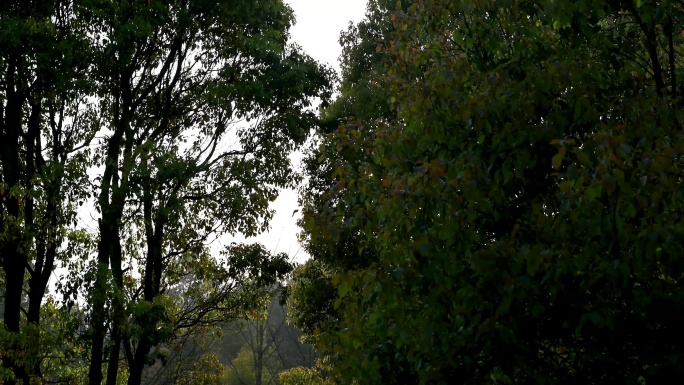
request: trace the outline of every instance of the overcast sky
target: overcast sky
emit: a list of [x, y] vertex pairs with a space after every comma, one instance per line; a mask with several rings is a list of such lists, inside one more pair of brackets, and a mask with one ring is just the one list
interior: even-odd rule
[[339, 68], [337, 60], [341, 50], [338, 41], [341, 30], [346, 30], [350, 21], [357, 22], [363, 18], [366, 6], [366, 0], [284, 0], [293, 8], [297, 22], [291, 30], [292, 40], [303, 47], [308, 54], [319, 61], [332, 65], [336, 68]]
[[[366, 0], [284, 0], [293, 8], [296, 19], [296, 24], [290, 31], [292, 41], [301, 46], [306, 53], [318, 61], [330, 65], [339, 71], [338, 57], [342, 51], [338, 41], [341, 30], [346, 30], [350, 21], [357, 23], [363, 18], [365, 12]], [[284, 190], [272, 205], [276, 212], [272, 221], [270, 231], [257, 237], [248, 239], [247, 242], [260, 241], [270, 252], [285, 252], [299, 262], [304, 262], [308, 257], [300, 247], [296, 237], [299, 230], [295, 222], [300, 217], [299, 212], [293, 216], [293, 211], [298, 210], [297, 193], [292, 190]], [[299, 158], [296, 153], [292, 158], [297, 162]]]

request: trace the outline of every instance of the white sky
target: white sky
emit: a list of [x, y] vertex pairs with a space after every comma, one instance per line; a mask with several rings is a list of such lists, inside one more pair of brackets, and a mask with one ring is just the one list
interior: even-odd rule
[[[338, 58], [341, 52], [341, 48], [338, 42], [340, 32], [347, 29], [349, 21], [359, 22], [365, 14], [366, 0], [285, 0], [294, 11], [297, 23], [290, 31], [292, 41], [302, 47], [305, 52], [316, 60], [334, 67], [339, 72]], [[293, 216], [293, 211], [299, 209], [296, 190], [283, 190], [278, 198], [271, 206], [276, 211], [271, 223], [271, 230], [254, 238], [246, 240], [250, 242], [256, 241], [261, 243], [272, 252], [284, 252], [297, 261], [302, 262], [308, 258], [297, 241], [298, 228], [295, 221], [300, 217], [299, 212]], [[294, 154], [292, 158], [296, 162], [295, 167], [299, 168], [299, 154]]]

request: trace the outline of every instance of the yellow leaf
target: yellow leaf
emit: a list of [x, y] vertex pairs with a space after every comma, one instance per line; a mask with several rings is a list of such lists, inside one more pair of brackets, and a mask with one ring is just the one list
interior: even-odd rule
[[344, 167], [340, 166], [333, 171], [332, 176], [333, 178], [344, 173]]
[[561, 147], [558, 152], [552, 159], [552, 167], [558, 170], [561, 166], [562, 161], [566, 152], [566, 151], [565, 147]]

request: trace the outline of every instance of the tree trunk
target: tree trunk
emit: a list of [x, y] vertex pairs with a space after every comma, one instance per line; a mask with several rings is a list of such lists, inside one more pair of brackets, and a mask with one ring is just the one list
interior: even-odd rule
[[129, 385], [140, 385], [142, 382], [142, 374], [145, 367], [147, 354], [149, 353], [150, 347], [147, 337], [142, 336], [135, 351], [133, 360], [129, 362], [129, 375], [127, 383]]
[[[160, 293], [161, 278], [163, 265], [162, 262], [162, 242], [164, 234], [164, 228], [166, 217], [158, 212], [156, 218], [152, 217], [153, 203], [153, 188], [149, 180], [143, 187], [143, 209], [147, 248], [147, 255], [145, 261], [145, 267], [143, 293], [144, 301], [152, 302]], [[142, 373], [146, 363], [146, 359], [149, 352], [153, 345], [146, 334], [141, 337], [134, 355], [133, 360], [129, 360], [129, 373], [128, 385], [140, 385], [142, 380]], [[143, 157], [143, 163], [147, 159]]]
[[[102, 370], [104, 341], [106, 333], [106, 316], [105, 312], [106, 292], [106, 284], [108, 269], [108, 259], [106, 254], [103, 258], [101, 249], [98, 254], [98, 264], [95, 284], [94, 285], [92, 320], [92, 342], [88, 376], [90, 385], [100, 385], [103, 378]], [[101, 239], [100, 244], [100, 248], [104, 247]]]
[[[19, 217], [20, 207], [20, 197], [9, 196], [9, 191], [3, 191], [3, 198], [5, 209], [2, 220], [5, 232], [10, 231], [8, 239], [2, 246], [0, 257], [6, 278], [5, 291], [4, 327], [9, 333], [16, 334], [20, 333], [21, 306], [25, 272], [28, 257], [21, 246], [21, 235], [17, 226], [9, 221]], [[25, 97], [22, 90], [17, 86], [15, 78], [21, 61], [19, 53], [10, 56], [10, 62], [7, 73], [6, 105], [1, 117], [2, 127], [0, 135], [1, 148], [0, 159], [2, 163], [3, 182], [10, 188], [20, 185], [20, 167], [19, 144], [22, 118], [21, 113]], [[3, 357], [3, 365], [11, 369], [20, 380], [28, 384], [28, 375], [26, 370], [9, 357]], [[17, 352], [17, 346], [11, 346], [8, 350]]]
[[113, 333], [113, 343], [112, 348], [110, 352], [108, 363], [108, 369], [107, 374], [106, 385], [116, 385], [117, 381], [119, 362], [120, 354], [120, 350], [122, 341], [118, 325], [114, 322], [113, 326], [115, 329]]
[[[98, 203], [101, 212], [100, 227], [100, 241], [98, 247], [98, 273], [96, 279], [93, 298], [93, 308], [92, 327], [94, 332], [89, 371], [89, 385], [100, 385], [103, 378], [102, 370], [104, 346], [104, 342], [106, 334], [106, 318], [105, 305], [107, 297], [107, 282], [110, 266], [114, 277], [116, 296], [121, 294], [116, 286], [121, 287], [122, 279], [122, 255], [120, 239], [120, 227], [126, 198], [128, 172], [124, 170], [119, 178], [119, 160], [124, 146], [123, 159], [124, 164], [130, 161], [131, 150], [133, 138], [130, 129], [129, 111], [131, 103], [130, 94], [130, 81], [131, 73], [125, 73], [120, 76], [119, 90], [122, 90], [115, 100], [114, 111], [122, 111], [120, 115], [115, 115], [114, 120], [115, 131], [107, 145], [107, 156], [105, 162], [105, 170], [100, 187], [100, 193]], [[116, 375], [108, 373], [108, 378], [115, 379]], [[120, 309], [116, 308], [113, 313], [119, 314]], [[124, 133], [126, 137], [124, 142]]]

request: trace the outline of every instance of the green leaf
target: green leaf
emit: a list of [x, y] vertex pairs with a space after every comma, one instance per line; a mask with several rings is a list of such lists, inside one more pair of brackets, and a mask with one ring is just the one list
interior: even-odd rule
[[562, 192], [566, 193], [570, 193], [571, 192], [575, 182], [574, 180], [564, 180], [564, 181], [560, 183], [559, 188]]
[[338, 287], [338, 294], [340, 298], [344, 298], [348, 293], [351, 287], [351, 285], [350, 281], [345, 279], [341, 281], [339, 286]]

